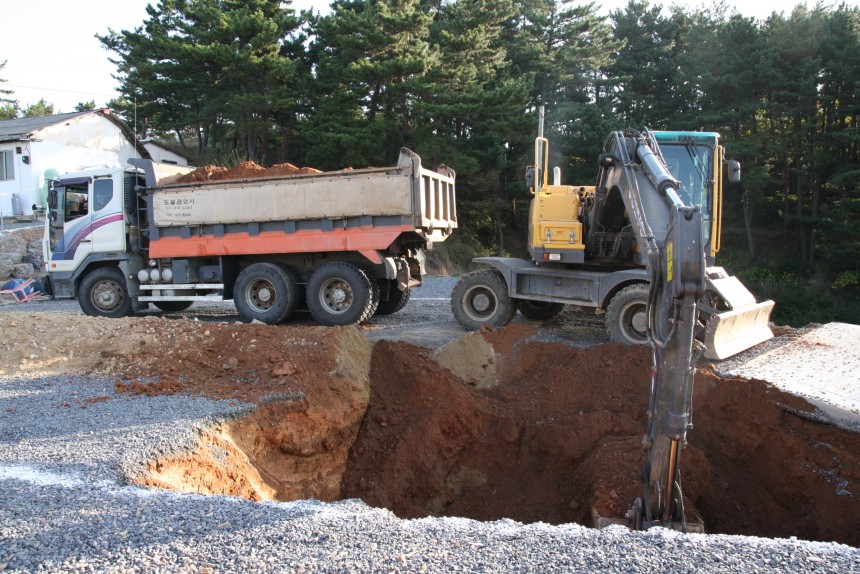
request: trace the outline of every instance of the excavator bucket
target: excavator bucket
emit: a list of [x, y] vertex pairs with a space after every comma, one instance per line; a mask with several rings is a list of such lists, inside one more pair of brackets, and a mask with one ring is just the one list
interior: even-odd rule
[[712, 315], [707, 324], [705, 334], [706, 358], [714, 360], [723, 360], [774, 337], [769, 326], [769, 320], [774, 305], [773, 301], [756, 302], [752, 294], [735, 276], [728, 276], [722, 268], [714, 267], [707, 270], [707, 285], [709, 290], [720, 297], [728, 310]]

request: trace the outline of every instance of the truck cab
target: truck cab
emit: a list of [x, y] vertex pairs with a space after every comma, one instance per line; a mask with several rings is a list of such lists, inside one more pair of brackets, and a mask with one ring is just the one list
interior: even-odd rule
[[137, 170], [106, 166], [65, 174], [49, 182], [43, 251], [52, 294], [58, 298], [71, 298], [77, 296], [81, 280], [93, 269], [103, 267], [121, 268], [121, 277], [137, 271], [141, 264], [139, 254], [129, 249], [129, 237], [134, 218], [134, 206], [128, 207], [128, 201], [134, 202], [134, 187], [142, 183]]

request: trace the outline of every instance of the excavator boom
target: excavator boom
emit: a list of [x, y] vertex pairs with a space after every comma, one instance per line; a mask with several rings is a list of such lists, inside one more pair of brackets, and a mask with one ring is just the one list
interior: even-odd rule
[[[699, 302], [705, 294], [706, 275], [703, 220], [700, 206], [686, 205], [679, 194], [682, 184], [669, 172], [654, 138], [647, 131], [642, 133], [629, 131], [613, 133], [601, 162], [621, 196], [642, 254], [649, 279], [647, 314], [647, 338], [652, 350], [651, 390], [648, 415], [648, 427], [643, 443], [649, 453], [642, 471], [643, 495], [634, 505], [631, 518], [635, 527], [644, 528], [659, 524], [686, 531], [679, 467], [680, 456], [686, 443], [686, 433], [691, 426], [692, 392], [697, 362], [705, 348], [696, 338]], [[655, 234], [655, 225], [661, 226], [665, 233]]]

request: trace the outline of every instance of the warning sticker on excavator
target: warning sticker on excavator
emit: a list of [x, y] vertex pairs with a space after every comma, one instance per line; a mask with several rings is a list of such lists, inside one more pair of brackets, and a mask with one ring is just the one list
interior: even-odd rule
[[666, 281], [671, 283], [673, 276], [673, 242], [666, 242]]

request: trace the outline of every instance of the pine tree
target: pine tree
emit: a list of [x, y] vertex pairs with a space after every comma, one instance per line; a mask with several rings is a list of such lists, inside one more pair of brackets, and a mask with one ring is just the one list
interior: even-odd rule
[[123, 100], [116, 102], [130, 116], [141, 118], [145, 126], [152, 125], [163, 131], [173, 131], [185, 147], [185, 138], [190, 133], [197, 141], [196, 151], [201, 157], [213, 138], [224, 154], [232, 141], [239, 142], [243, 158], [265, 161], [272, 116], [295, 102], [297, 96], [291, 89], [294, 72], [294, 62], [282, 53], [287, 38], [296, 31], [300, 23], [286, 3], [275, 0], [164, 0], [156, 7], [148, 6], [149, 19], [134, 31], [111, 32], [98, 38], [106, 48], [116, 53]]

